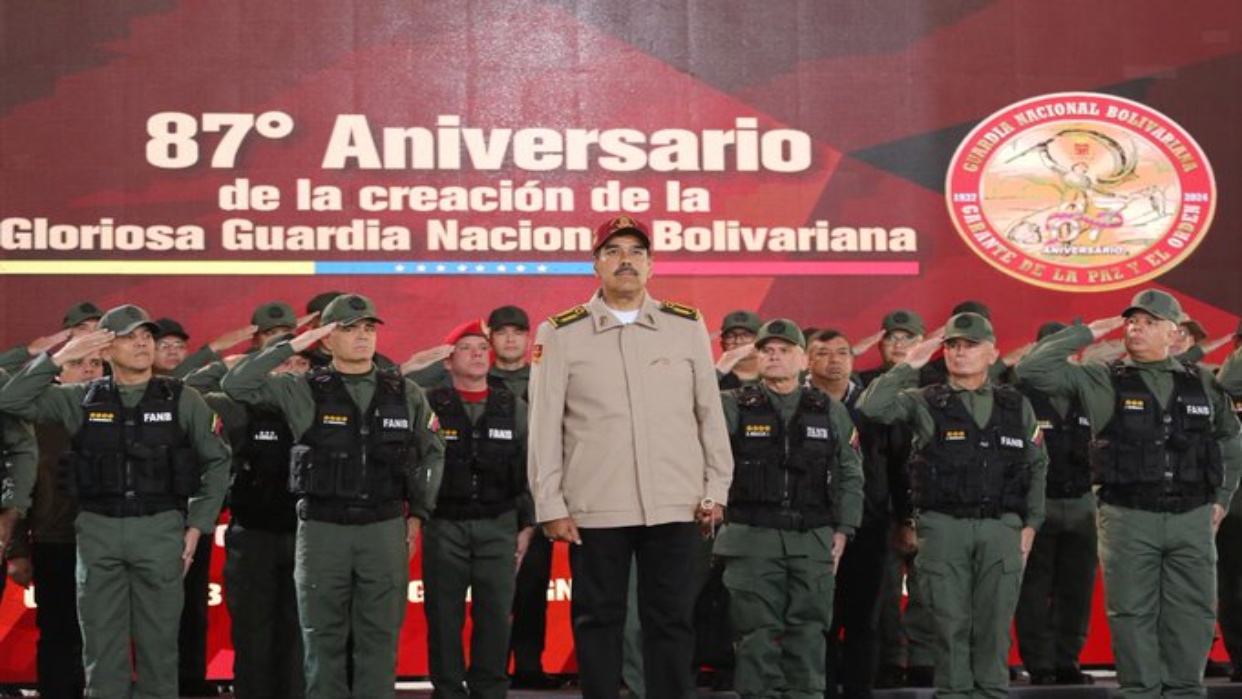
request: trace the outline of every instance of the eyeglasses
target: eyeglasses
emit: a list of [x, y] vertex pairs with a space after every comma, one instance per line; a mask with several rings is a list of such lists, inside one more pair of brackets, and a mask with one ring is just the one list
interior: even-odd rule
[[721, 336], [721, 342], [731, 344], [742, 344], [755, 341], [757, 335], [747, 331], [739, 330], [725, 333]]
[[892, 333], [884, 336], [881, 341], [886, 344], [902, 346], [914, 344], [917, 338], [913, 335]]

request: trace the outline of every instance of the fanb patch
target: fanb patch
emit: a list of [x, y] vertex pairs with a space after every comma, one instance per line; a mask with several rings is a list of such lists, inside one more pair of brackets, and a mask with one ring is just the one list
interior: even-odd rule
[[560, 328], [588, 317], [589, 313], [584, 306], [578, 306], [551, 317], [550, 316], [549, 321], [553, 327]]
[[697, 309], [674, 302], [670, 301], [662, 301], [660, 307], [661, 311], [680, 317], [696, 321], [701, 318], [701, 314]]

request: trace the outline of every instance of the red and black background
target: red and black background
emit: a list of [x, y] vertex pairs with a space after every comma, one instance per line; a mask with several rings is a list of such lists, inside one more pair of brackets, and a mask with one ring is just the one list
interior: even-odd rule
[[[916, 261], [918, 276], [661, 276], [660, 261], [795, 259], [779, 253], [671, 253], [657, 257], [653, 294], [701, 308], [711, 327], [730, 309], [745, 307], [860, 336], [873, 332], [888, 309], [912, 307], [937, 326], [957, 301], [975, 298], [991, 305], [1002, 351], [1024, 344], [1046, 319], [1097, 318], [1121, 310], [1135, 290], [1077, 294], [1033, 287], [998, 272], [968, 250], [946, 216], [943, 188], [949, 158], [977, 122], [1008, 104], [1053, 91], [1097, 91], [1128, 97], [1169, 115], [1196, 139], [1214, 165], [1220, 196], [1212, 229], [1190, 259], [1158, 279], [1214, 337], [1232, 331], [1242, 306], [1237, 229], [1242, 213], [1230, 195], [1239, 188], [1242, 63], [1242, 3], [1211, 0], [1176, 7], [1159, 1], [879, 0], [576, 2], [545, 0], [442, 2], [135, 0], [123, 3], [4, 3], [0, 15], [0, 217], [48, 218], [58, 223], [191, 223], [206, 227], [210, 246], [223, 218], [217, 191], [240, 177], [290, 190], [298, 177], [349, 189], [364, 184], [482, 185], [506, 179], [572, 187], [580, 196], [577, 211], [540, 214], [443, 214], [473, 225], [509, 225], [522, 218], [553, 226], [593, 225], [607, 216], [587, 208], [585, 192], [611, 178], [659, 192], [670, 179], [711, 191], [710, 213], [667, 213], [659, 205], [639, 217], [671, 218], [692, 226], [729, 218], [750, 225], [911, 226], [918, 231], [919, 251], [834, 257], [831, 252], [796, 256], [800, 260]], [[195, 345], [246, 323], [254, 306], [279, 298], [300, 307], [314, 294], [334, 288], [373, 296], [386, 320], [380, 350], [398, 359], [440, 340], [456, 323], [512, 302], [541, 317], [583, 301], [594, 286], [587, 276], [444, 276], [92, 275], [0, 275], [1, 340], [7, 347], [55, 331], [67, 306], [87, 298], [105, 308], [129, 301], [185, 324]], [[319, 166], [333, 122], [339, 114], [365, 114], [375, 126], [433, 126], [439, 114], [459, 114], [465, 126], [488, 128], [729, 129], [738, 118], [757, 118], [762, 129], [797, 128], [814, 138], [814, 165], [804, 173], [577, 172], [358, 170], [324, 171]], [[232, 168], [159, 169], [146, 161], [147, 118], [154, 113], [270, 112], [288, 112], [298, 125], [287, 139], [249, 142]], [[10, 584], [0, 610], [0, 682], [32, 680], [35, 627], [22, 590]], [[299, 211], [287, 204], [276, 212], [241, 214], [260, 223], [323, 225], [371, 216], [421, 232], [427, 214]], [[425, 638], [421, 604], [410, 604], [402, 639], [400, 674], [425, 674]], [[0, 260], [98, 260], [169, 259], [194, 259], [167, 253], [2, 251]], [[202, 260], [383, 260], [384, 253], [229, 253], [215, 245]], [[545, 665], [551, 672], [573, 667], [566, 601], [556, 601]], [[428, 253], [416, 248], [401, 259], [586, 261], [583, 253]], [[228, 618], [222, 604], [212, 610], [210, 675], [229, 677]], [[1098, 609], [1084, 663], [1109, 662], [1107, 628]]]

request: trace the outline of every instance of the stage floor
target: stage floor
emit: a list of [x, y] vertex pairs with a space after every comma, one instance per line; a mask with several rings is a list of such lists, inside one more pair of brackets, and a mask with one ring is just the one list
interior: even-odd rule
[[[1017, 699], [1109, 699], [1116, 690], [1115, 675], [1110, 671], [1092, 671], [1097, 683], [1087, 686], [1030, 686], [1024, 678], [1015, 681], [1011, 686], [1011, 696]], [[553, 691], [511, 690], [507, 695], [516, 699], [572, 699], [581, 697], [581, 693], [573, 686], [565, 689]], [[1206, 682], [1209, 698], [1214, 699], [1242, 699], [1242, 683], [1232, 683], [1225, 679], [1210, 679]], [[906, 689], [876, 690], [875, 699], [933, 699], [933, 690], [929, 688], [908, 688]], [[397, 695], [401, 699], [425, 699], [431, 696], [431, 685], [426, 682], [400, 682]], [[738, 695], [734, 692], [714, 692], [704, 689], [697, 695], [702, 698], [736, 699]], [[31, 689], [22, 691], [21, 696], [32, 697], [39, 696]], [[218, 695], [222, 699], [233, 699], [231, 692]]]
[[[1115, 675], [1110, 671], [1092, 671], [1097, 683], [1089, 686], [1030, 686], [1025, 679], [1016, 680], [1011, 686], [1011, 696], [1017, 699], [1109, 699], [1116, 691]], [[1242, 683], [1232, 683], [1225, 679], [1210, 679], [1206, 681], [1209, 698], [1214, 699], [1242, 699]], [[581, 693], [575, 688], [571, 687], [555, 691], [511, 690], [507, 696], [523, 699], [569, 699], [581, 697]], [[903, 689], [879, 690], [875, 692], [875, 699], [933, 699], [933, 689]], [[398, 696], [402, 699], [424, 699], [431, 696], [430, 683], [421, 682], [403, 682], [398, 685]], [[714, 692], [704, 689], [697, 695], [702, 698], [736, 699], [738, 695], [733, 692]], [[232, 698], [232, 694], [224, 694], [220, 697]]]

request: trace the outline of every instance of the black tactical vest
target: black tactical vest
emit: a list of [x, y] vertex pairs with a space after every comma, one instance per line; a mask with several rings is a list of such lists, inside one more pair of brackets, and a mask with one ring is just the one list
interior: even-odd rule
[[234, 468], [228, 503], [232, 519], [242, 526], [250, 529], [286, 533], [294, 531], [297, 524], [296, 507], [297, 497], [291, 493], [289, 476], [290, 454], [294, 441], [292, 433], [281, 413], [271, 409], [247, 406], [248, 422], [242, 443], [234, 445]]
[[836, 467], [839, 437], [832, 426], [829, 413], [830, 398], [817, 389], [804, 387], [799, 404], [788, 424], [783, 423], [778, 412], [759, 385], [749, 385], [735, 391], [739, 410], [738, 423], [732, 441], [735, 463], [727, 513], [730, 521], [773, 528], [803, 531], [832, 524], [835, 520], [833, 473]]
[[1185, 511], [1208, 503], [1224, 480], [1220, 445], [1213, 436], [1212, 407], [1201, 380], [1194, 369], [1173, 372], [1174, 388], [1167, 407], [1163, 409], [1137, 370], [1115, 361], [1109, 368], [1116, 399], [1113, 417], [1090, 445], [1090, 459], [1093, 478], [1101, 487], [1100, 498], [1112, 504], [1158, 511]]
[[84, 422], [72, 439], [73, 451], [69, 461], [69, 483], [84, 510], [112, 516], [132, 516], [147, 515], [173, 509], [185, 509], [188, 497], [199, 490], [201, 477], [198, 462], [179, 423], [179, 402], [183, 386], [180, 380], [153, 375], [136, 407], [125, 408], [111, 376], [88, 382], [82, 405]]
[[1027, 398], [1031, 404], [1043, 434], [1049, 461], [1046, 496], [1051, 499], [1061, 499], [1081, 497], [1090, 491], [1091, 479], [1088, 452], [1091, 439], [1091, 425], [1088, 417], [1075, 398], [1064, 417], [1059, 414], [1046, 394], [1022, 382], [1017, 387]]
[[[371, 404], [364, 413], [358, 409], [339, 374], [331, 369], [316, 369], [306, 375], [315, 401], [315, 413], [312, 424], [291, 452], [290, 487], [295, 494], [307, 496], [309, 504], [332, 503], [352, 509], [382, 508], [386, 518], [400, 514], [396, 507], [406, 496], [406, 480], [411, 458], [412, 420], [407, 404], [404, 379], [397, 374], [382, 370], [375, 373], [376, 388]], [[326, 519], [347, 523], [363, 523], [361, 520], [335, 513], [325, 517], [310, 515], [311, 519]]]
[[944, 513], [956, 517], [995, 518], [1008, 511], [1025, 517], [1027, 511], [1027, 496], [1030, 485], [1030, 466], [1026, 453], [1027, 441], [1022, 418], [1023, 397], [1017, 390], [1006, 386], [993, 386], [994, 405], [988, 424], [980, 430], [965, 405], [948, 386], [938, 385], [921, 389], [934, 423], [934, 432], [929, 442], [913, 455], [909, 463], [913, 503], [916, 508]]
[[526, 489], [526, 449], [517, 429], [515, 414], [516, 400], [514, 394], [499, 384], [491, 384], [483, 412], [478, 421], [472, 424], [457, 389], [442, 386], [428, 392], [429, 403], [438, 418], [446, 449], [444, 473], [434, 516], [449, 519], [472, 519], [493, 517], [517, 506], [515, 501]]

